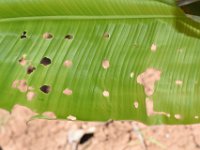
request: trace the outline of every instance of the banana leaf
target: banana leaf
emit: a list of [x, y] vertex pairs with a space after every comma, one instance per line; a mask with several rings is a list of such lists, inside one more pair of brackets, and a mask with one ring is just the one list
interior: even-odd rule
[[183, 11], [179, 8], [174, 0], [60, 0], [36, 0], [32, 1], [28, 0], [0, 0], [0, 108], [10, 111], [16, 105], [26, 106], [39, 114], [36, 118], [44, 118], [43, 112], [52, 112], [56, 115], [56, 119], [65, 119], [89, 121], [128, 120], [136, 120], [150, 125], [157, 124], [186, 124], [199, 123], [200, 109], [200, 24], [188, 18]]

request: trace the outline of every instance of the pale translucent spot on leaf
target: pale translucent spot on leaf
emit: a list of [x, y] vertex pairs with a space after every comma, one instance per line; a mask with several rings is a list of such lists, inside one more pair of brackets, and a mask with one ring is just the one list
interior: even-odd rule
[[180, 114], [176, 114], [174, 115], [175, 119], [179, 120], [183, 118], [182, 117]]
[[103, 96], [105, 97], [109, 97], [110, 95], [109, 91], [103, 91]]
[[36, 95], [33, 91], [29, 91], [31, 92], [28, 92], [26, 96], [28, 101], [32, 101]]
[[44, 33], [43, 36], [44, 39], [52, 39], [53, 37], [54, 36], [50, 33]]
[[65, 89], [63, 92], [63, 94], [64, 94], [69, 96], [73, 94], [73, 91], [69, 89]]
[[102, 63], [102, 67], [105, 69], [108, 69], [110, 66], [110, 62], [108, 60], [104, 60]]
[[180, 86], [184, 83], [183, 82], [182, 80], [176, 80], [176, 85]]
[[148, 96], [152, 96], [154, 92], [154, 89], [156, 81], [159, 81], [161, 76], [161, 71], [158, 70], [153, 68], [148, 68], [148, 69], [137, 77], [137, 83], [138, 83], [144, 86], [144, 90], [146, 95]]
[[19, 62], [21, 66], [25, 66], [27, 64], [26, 55], [24, 54], [19, 60]]
[[183, 51], [183, 49], [178, 49], [177, 51], [180, 53], [184, 52]]
[[130, 78], [134, 78], [134, 72], [131, 72], [130, 77]]
[[51, 91], [51, 87], [48, 85], [44, 85], [40, 87], [40, 89], [43, 93], [47, 94]]
[[157, 46], [154, 42], [154, 44], [152, 44], [151, 49], [152, 52], [155, 52], [157, 50]]
[[199, 119], [199, 116], [194, 116], [195, 119]]
[[105, 32], [103, 36], [104, 38], [109, 39], [110, 38], [110, 34], [107, 32]]
[[134, 106], [137, 110], [139, 106], [139, 105], [138, 101], [136, 101], [134, 102]]
[[74, 63], [70, 60], [66, 60], [64, 63], [64, 66], [68, 68], [70, 68], [73, 64]]
[[74, 121], [78, 119], [74, 116], [70, 115], [66, 118], [69, 119], [67, 120]]

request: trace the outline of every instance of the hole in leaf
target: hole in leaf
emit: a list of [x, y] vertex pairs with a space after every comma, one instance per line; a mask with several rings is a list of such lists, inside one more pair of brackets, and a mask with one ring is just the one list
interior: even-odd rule
[[134, 102], [134, 106], [136, 109], [140, 106], [139, 105], [138, 101], [136, 101]]
[[176, 114], [174, 115], [175, 119], [179, 120], [183, 118], [182, 117], [180, 114]]
[[51, 91], [51, 87], [47, 85], [44, 85], [40, 87], [40, 89], [43, 93], [47, 94]]
[[74, 121], [78, 119], [74, 116], [70, 115], [66, 118], [69, 119], [67, 120]]
[[157, 50], [157, 46], [154, 42], [154, 44], [152, 44], [151, 49], [152, 52], [155, 52]]
[[148, 69], [137, 77], [137, 83], [138, 83], [144, 86], [145, 93], [147, 96], [151, 96], [153, 95], [156, 81], [159, 81], [161, 76], [161, 71], [158, 70], [153, 68], [148, 68]]
[[199, 116], [194, 116], [195, 119], [199, 119]]
[[23, 55], [19, 60], [19, 62], [21, 66], [25, 66], [27, 64], [26, 55]]
[[110, 66], [110, 64], [108, 60], [104, 60], [102, 63], [102, 67], [105, 69], [108, 69]]
[[73, 91], [69, 89], [65, 89], [63, 92], [63, 94], [64, 94], [69, 96], [73, 94]]
[[25, 93], [23, 92], [27, 92], [28, 88], [28, 85], [26, 80], [15, 80], [12, 85], [12, 88], [18, 89], [19, 91]]
[[103, 91], [103, 96], [105, 97], [109, 97], [110, 95], [111, 94], [107, 91]]
[[42, 58], [42, 60], [40, 61], [40, 65], [41, 64], [45, 66], [52, 64], [51, 63], [51, 59], [50, 59], [46, 57]]
[[176, 85], [180, 86], [184, 83], [183, 82], [182, 80], [176, 80]]
[[23, 39], [27, 38], [27, 34], [26, 36], [27, 32], [25, 31], [24, 31], [21, 36], [21, 39]]
[[32, 66], [29, 66], [27, 69], [27, 74], [31, 74], [32, 72], [36, 70], [36, 68]]
[[27, 100], [30, 101], [32, 101], [36, 95], [34, 92], [30, 91], [31, 92], [28, 92], [26, 96], [27, 96]]
[[109, 39], [110, 38], [110, 34], [107, 32], [105, 32], [103, 36], [105, 39]]
[[81, 141], [78, 143], [83, 144], [85, 143], [93, 137], [94, 137], [94, 133], [87, 133], [85, 134], [84, 134], [80, 140]]
[[70, 60], [66, 60], [64, 63], [64, 66], [68, 68], [70, 68], [73, 64], [74, 63]]
[[47, 32], [48, 33], [44, 33], [43, 36], [44, 39], [52, 39], [53, 37], [53, 35], [52, 34]]
[[73, 35], [69, 34], [65, 36], [65, 39], [68, 40], [72, 40], [73, 39]]

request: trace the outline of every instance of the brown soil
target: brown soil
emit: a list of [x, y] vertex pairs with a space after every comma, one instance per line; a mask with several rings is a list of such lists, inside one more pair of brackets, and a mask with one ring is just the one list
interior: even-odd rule
[[[14, 108], [12, 115], [4, 111], [0, 111], [0, 145], [3, 150], [77, 150], [134, 150], [169, 150], [167, 149], [176, 150], [196, 150], [200, 149], [200, 125], [184, 126], [155, 126], [149, 127], [137, 122], [119, 121], [109, 122], [105, 123], [95, 122], [90, 123], [82, 122], [75, 122], [55, 120], [36, 120], [32, 121], [27, 125], [26, 123], [29, 118], [35, 114], [29, 110], [23, 107], [18, 106]], [[80, 137], [82, 137], [80, 141]], [[83, 137], [84, 132], [84, 139]]]

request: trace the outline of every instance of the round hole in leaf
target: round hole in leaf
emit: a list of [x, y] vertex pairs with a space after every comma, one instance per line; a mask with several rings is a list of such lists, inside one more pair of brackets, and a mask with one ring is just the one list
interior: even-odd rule
[[69, 34], [65, 36], [65, 39], [68, 40], [72, 40], [73, 39], [73, 35]]
[[44, 85], [40, 87], [40, 89], [43, 93], [47, 94], [51, 91], [51, 87], [48, 85]]
[[45, 66], [47, 66], [51, 64], [51, 60], [52, 59], [46, 57], [42, 58], [42, 60], [40, 61], [40, 65], [41, 64]]
[[103, 91], [103, 96], [105, 97], [109, 97], [110, 95], [109, 91]]

